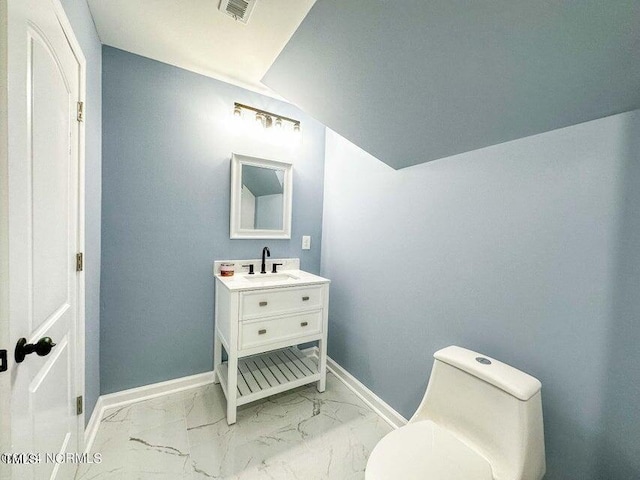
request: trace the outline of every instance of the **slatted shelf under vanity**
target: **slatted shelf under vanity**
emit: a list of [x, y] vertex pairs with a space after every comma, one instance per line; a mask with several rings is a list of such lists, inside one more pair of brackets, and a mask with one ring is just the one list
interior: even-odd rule
[[[294, 346], [238, 359], [237, 405], [243, 405], [259, 399], [319, 380], [321, 376], [317, 357], [312, 353], [306, 353]], [[219, 365], [218, 371], [222, 387], [227, 397], [228, 373], [228, 363], [224, 362]]]

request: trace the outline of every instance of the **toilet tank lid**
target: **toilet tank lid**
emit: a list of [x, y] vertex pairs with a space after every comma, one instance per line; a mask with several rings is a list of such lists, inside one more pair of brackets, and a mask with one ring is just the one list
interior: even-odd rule
[[434, 358], [440, 361], [455, 367], [481, 379], [497, 387], [522, 401], [527, 401], [541, 389], [541, 382], [532, 376], [506, 364], [485, 355], [457, 346], [450, 346], [435, 352]]

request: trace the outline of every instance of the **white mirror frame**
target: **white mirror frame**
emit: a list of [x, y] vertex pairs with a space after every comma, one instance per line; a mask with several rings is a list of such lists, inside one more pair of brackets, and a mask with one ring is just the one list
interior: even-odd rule
[[[231, 160], [231, 187], [230, 210], [230, 239], [291, 239], [292, 199], [292, 163], [259, 158], [233, 153]], [[283, 227], [281, 230], [241, 229], [241, 202], [242, 180], [242, 165], [246, 165], [277, 170], [284, 170], [283, 199]]]

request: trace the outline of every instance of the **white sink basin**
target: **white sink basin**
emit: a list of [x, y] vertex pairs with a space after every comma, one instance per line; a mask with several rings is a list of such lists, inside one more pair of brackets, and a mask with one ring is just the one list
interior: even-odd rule
[[269, 282], [274, 282], [283, 281], [291, 279], [296, 280], [300, 278], [298, 277], [284, 273], [268, 274], [258, 274], [251, 275], [244, 275], [245, 279], [252, 282], [258, 282], [262, 283]]

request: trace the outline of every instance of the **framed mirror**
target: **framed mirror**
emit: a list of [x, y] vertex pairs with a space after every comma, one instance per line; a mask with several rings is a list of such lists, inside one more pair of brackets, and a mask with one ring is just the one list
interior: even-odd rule
[[230, 239], [291, 239], [292, 186], [292, 167], [290, 163], [247, 156], [233, 153], [231, 162]]

